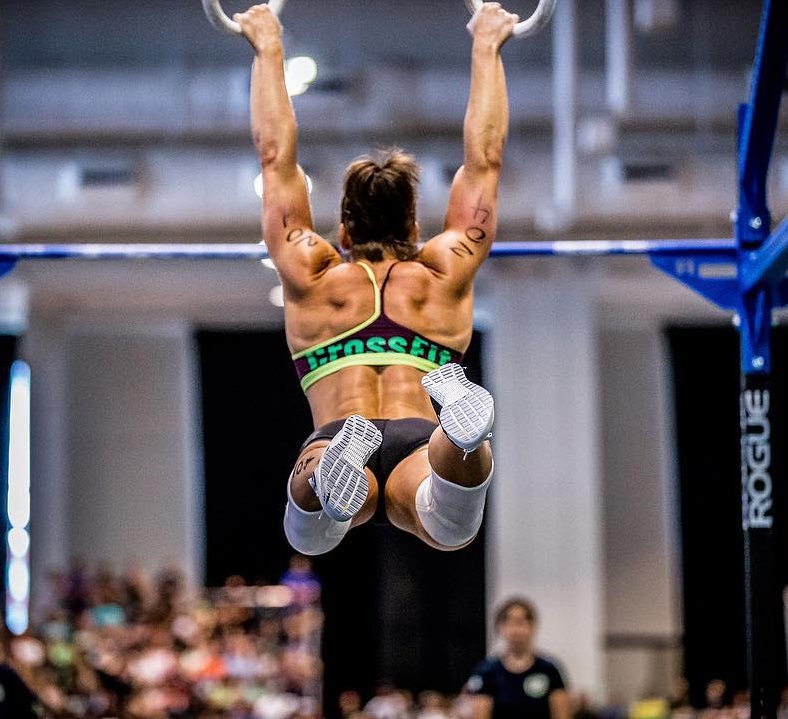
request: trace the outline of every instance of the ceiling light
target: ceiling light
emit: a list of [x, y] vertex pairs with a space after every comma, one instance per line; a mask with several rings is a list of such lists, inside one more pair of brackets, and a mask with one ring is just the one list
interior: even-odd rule
[[291, 75], [294, 81], [308, 85], [316, 79], [317, 75], [317, 64], [314, 59], [308, 56], [296, 56], [288, 60], [286, 64], [286, 72]]
[[277, 307], [284, 307], [283, 288], [280, 284], [271, 289], [269, 293], [269, 300], [271, 304]]

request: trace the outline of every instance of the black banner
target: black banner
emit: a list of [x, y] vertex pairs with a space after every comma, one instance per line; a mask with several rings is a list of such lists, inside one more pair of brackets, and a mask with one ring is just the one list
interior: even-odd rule
[[772, 432], [771, 409], [772, 397], [769, 374], [749, 374], [743, 376], [740, 402], [741, 430], [742, 527], [744, 535], [744, 555], [747, 655], [751, 695], [751, 719], [775, 719], [778, 691], [778, 671], [783, 634], [775, 558], [774, 505], [772, 471]]

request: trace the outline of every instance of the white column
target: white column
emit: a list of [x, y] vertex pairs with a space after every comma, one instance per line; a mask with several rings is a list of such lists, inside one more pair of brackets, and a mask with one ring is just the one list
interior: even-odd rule
[[604, 680], [602, 636], [603, 601], [599, 482], [598, 379], [594, 308], [594, 280], [570, 260], [549, 259], [549, 264], [520, 260], [498, 261], [494, 270], [495, 295], [490, 308], [491, 322], [485, 364], [491, 371], [489, 383], [496, 399], [496, 421], [493, 432], [496, 469], [487, 517], [489, 589], [488, 602], [490, 609], [511, 594], [524, 594], [534, 600], [541, 614], [537, 645], [560, 660], [572, 685], [598, 697]]
[[20, 341], [18, 355], [31, 367], [31, 522], [30, 526], [31, 616], [35, 622], [38, 618], [38, 611], [52, 601], [47, 581], [48, 569], [63, 569], [69, 558], [66, 528], [69, 487], [67, 469], [66, 396], [65, 391], [64, 338], [59, 321], [45, 318], [34, 313], [31, 318], [30, 327]]
[[669, 362], [657, 323], [645, 324], [641, 327], [624, 327], [602, 331], [600, 341], [604, 488], [603, 492], [606, 602], [606, 628], [609, 635], [628, 638], [626, 642], [613, 644], [607, 652], [607, 676], [610, 695], [631, 701], [655, 690], [667, 694], [679, 669], [677, 644], [681, 635], [680, 548], [678, 493], [673, 457], [674, 451], [670, 401]]
[[606, 91], [607, 105], [614, 117], [621, 118], [629, 112], [631, 103], [633, 54], [632, 41], [632, 28], [630, 0], [606, 0], [605, 18], [606, 24]]
[[553, 97], [554, 105], [553, 192], [554, 207], [560, 226], [571, 222], [575, 210], [577, 190], [576, 123], [576, 104], [578, 68], [576, 18], [574, 0], [564, 0], [557, 5], [553, 22]]
[[153, 572], [167, 565], [182, 568], [191, 580], [202, 580], [202, 484], [198, 464], [196, 368], [190, 328], [179, 323], [121, 329], [82, 328], [70, 336], [67, 356], [69, 445], [68, 450], [70, 484], [67, 533], [70, 549], [92, 563], [106, 561], [119, 570], [129, 561], [137, 561]]

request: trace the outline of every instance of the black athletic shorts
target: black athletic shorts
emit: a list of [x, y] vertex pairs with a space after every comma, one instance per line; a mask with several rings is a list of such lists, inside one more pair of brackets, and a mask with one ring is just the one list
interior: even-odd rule
[[[427, 444], [434, 430], [438, 425], [432, 421], [420, 418], [407, 418], [403, 419], [375, 419], [369, 420], [382, 432], [382, 444], [370, 457], [367, 466], [373, 473], [378, 481], [379, 490], [378, 505], [373, 519], [374, 523], [387, 524], [388, 522], [385, 510], [385, 485], [390, 474], [399, 463], [417, 449]], [[345, 420], [341, 419], [327, 423], [310, 434], [302, 445], [301, 452], [314, 441], [322, 439], [330, 440], [341, 430]]]

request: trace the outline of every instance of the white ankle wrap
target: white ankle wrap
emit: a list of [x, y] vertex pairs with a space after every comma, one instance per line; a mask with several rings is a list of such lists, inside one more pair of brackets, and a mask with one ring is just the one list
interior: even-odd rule
[[288, 499], [284, 516], [284, 528], [285, 534], [291, 546], [298, 552], [305, 555], [316, 555], [323, 554], [335, 548], [341, 541], [350, 528], [351, 521], [341, 522], [333, 519], [322, 511], [307, 511], [300, 508], [292, 498], [290, 490], [290, 481], [288, 481], [287, 491]]
[[433, 472], [419, 485], [416, 495], [416, 511], [423, 527], [432, 538], [442, 546], [455, 548], [469, 543], [476, 535], [481, 525], [487, 492], [492, 476], [492, 470], [483, 484], [473, 487], [465, 487], [449, 482]]

